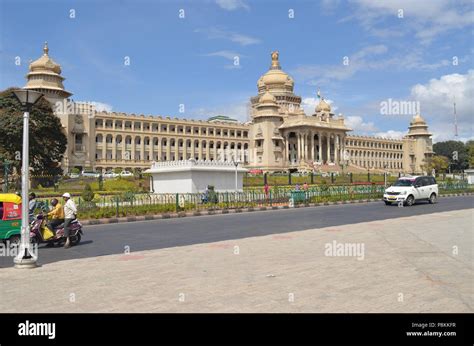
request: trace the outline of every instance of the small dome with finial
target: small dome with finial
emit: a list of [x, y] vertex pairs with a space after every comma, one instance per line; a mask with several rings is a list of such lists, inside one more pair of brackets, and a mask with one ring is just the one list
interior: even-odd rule
[[412, 125], [422, 124], [426, 124], [426, 122], [418, 112], [413, 118], [411, 122]]
[[321, 99], [321, 100], [316, 107], [316, 112], [326, 112], [330, 113], [331, 111], [331, 106], [323, 99]]
[[43, 48], [43, 55], [38, 59], [32, 62], [29, 67], [30, 71], [34, 72], [37, 71], [50, 71], [56, 74], [61, 74], [61, 68], [59, 64], [58, 64], [53, 60], [49, 57], [49, 49], [48, 44], [46, 41]]
[[260, 97], [259, 102], [262, 104], [272, 104], [276, 103], [276, 99], [275, 96], [270, 93], [267, 88], [265, 93]]

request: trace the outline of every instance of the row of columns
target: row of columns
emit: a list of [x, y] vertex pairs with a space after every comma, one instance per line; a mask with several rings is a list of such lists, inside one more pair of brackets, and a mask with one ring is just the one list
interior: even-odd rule
[[[339, 163], [339, 158], [343, 159], [345, 148], [344, 136], [334, 133], [312, 132], [295, 132], [297, 141], [297, 161], [304, 160], [318, 161], [322, 162], [323, 150], [322, 136], [326, 136], [326, 151], [327, 161], [330, 162]], [[285, 148], [285, 157], [288, 158], [288, 146], [290, 141], [289, 132], [285, 136], [286, 143]], [[314, 138], [317, 133], [318, 137], [318, 156], [315, 155], [315, 150], [316, 144]], [[331, 155], [331, 135], [333, 138], [333, 155]], [[335, 160], [330, 160], [332, 156]]]
[[[180, 159], [180, 148], [182, 148], [182, 155], [183, 159], [188, 159], [188, 152], [191, 159], [196, 157], [200, 160], [204, 159], [204, 153], [201, 139], [198, 142], [198, 147], [195, 146], [195, 141], [193, 140], [190, 148], [187, 147], [187, 143], [183, 142], [183, 146], [179, 147], [178, 142], [175, 138], [175, 148], [173, 152], [171, 149], [171, 139], [167, 138], [165, 151], [159, 140], [157, 145], [150, 144], [148, 152], [150, 160], [155, 160], [154, 154], [157, 153], [158, 157], [158, 160], [161, 160], [163, 153], [166, 153], [166, 159], [171, 160], [171, 153], [175, 154], [175, 160]], [[136, 147], [137, 145], [134, 140], [128, 145], [124, 139], [120, 144], [115, 144], [115, 138], [113, 138], [112, 143], [106, 143], [106, 138], [104, 135], [102, 143], [102, 149], [97, 148], [96, 151], [102, 150], [102, 159], [107, 159], [108, 161], [107, 154], [108, 150], [107, 145], [112, 144], [112, 160], [136, 160]], [[242, 162], [245, 158], [245, 144], [241, 142], [241, 149], [237, 149], [237, 144], [234, 145], [234, 149], [224, 148], [218, 149], [216, 143], [214, 143], [212, 154], [213, 159], [218, 159], [218, 151], [223, 149], [225, 151], [221, 155], [225, 161], [231, 156], [235, 157], [239, 157]], [[140, 160], [145, 160], [145, 146], [143, 138], [140, 145]], [[207, 160], [211, 159], [211, 149], [208, 141], [206, 142], [205, 153], [205, 157]], [[119, 145], [122, 151], [121, 158], [117, 158], [117, 151]], [[128, 158], [124, 156], [126, 152], [130, 152], [130, 157]], [[129, 145], [130, 149], [126, 150]]]

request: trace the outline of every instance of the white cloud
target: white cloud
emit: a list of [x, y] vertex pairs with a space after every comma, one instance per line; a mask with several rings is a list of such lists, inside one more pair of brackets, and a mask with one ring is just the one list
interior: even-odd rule
[[233, 51], [223, 50], [221, 51], [219, 51], [206, 54], [203, 56], [215, 56], [222, 57], [229, 60], [234, 60], [235, 57], [241, 57], [243, 56]]
[[221, 57], [226, 59], [230, 61], [232, 63], [229, 65], [225, 65], [224, 68], [229, 69], [239, 69], [241, 68], [240, 59], [246, 56], [235, 52], [234, 51], [222, 50], [223, 51], [219, 51], [206, 54], [203, 56], [214, 57]]
[[251, 8], [242, 0], [216, 0], [216, 4], [223, 9], [229, 11], [238, 10], [236, 9], [242, 8], [248, 10]]
[[250, 108], [249, 101], [242, 101], [233, 103], [220, 105], [212, 107], [204, 107], [193, 109], [189, 111], [193, 118], [206, 119], [212, 116], [221, 115], [225, 115], [243, 122], [249, 121]]
[[469, 139], [473, 138], [472, 126], [474, 111], [474, 70], [470, 70], [465, 74], [451, 74], [442, 76], [438, 79], [432, 79], [428, 82], [424, 84], [417, 84], [411, 88], [411, 97], [420, 102], [422, 115], [428, 123], [430, 129], [434, 134], [434, 140], [438, 141], [440, 140], [455, 139], [454, 134], [454, 107], [453, 102], [456, 101], [456, 107], [458, 130], [458, 136]]
[[[382, 29], [387, 32], [412, 33], [423, 43], [430, 43], [435, 37], [451, 30], [462, 29], [473, 24], [474, 13], [472, 9], [472, 2], [468, 0], [458, 1], [454, 2], [450, 0], [419, 0], [415, 1], [411, 0], [386, 0], [382, 1], [364, 0], [351, 0], [356, 7], [351, 16], [343, 19], [343, 21], [355, 19], [360, 22], [363, 28], [376, 36]], [[398, 21], [391, 27], [386, 27], [385, 18], [392, 21]], [[399, 11], [403, 11], [403, 18], [399, 18]], [[379, 28], [384, 21], [384, 29]]]
[[363, 118], [359, 116], [347, 116], [349, 117], [345, 117], [345, 125], [352, 129], [354, 134], [365, 134], [379, 130], [376, 127], [373, 122], [364, 122]]
[[[301, 65], [291, 71], [294, 77], [310, 85], [318, 86], [348, 79], [360, 72], [375, 70], [383, 71], [390, 68], [400, 69], [404, 71], [409, 70], [434, 70], [438, 68], [450, 65], [452, 62], [446, 59], [435, 62], [424, 62], [422, 54], [422, 50], [417, 48], [413, 49], [408, 53], [398, 53], [391, 57], [387, 57], [388, 49], [386, 45], [374, 45], [367, 46], [351, 54], [347, 55], [347, 64], [342, 63], [345, 62], [341, 56], [341, 63], [334, 65]], [[461, 57], [459, 61], [466, 61], [467, 57]]]
[[[463, 141], [474, 139], [472, 127], [474, 112], [474, 70], [470, 70], [464, 74], [457, 73], [445, 75], [430, 80], [425, 83], [419, 83], [411, 87], [407, 100], [419, 101], [422, 116], [426, 121], [428, 125], [428, 129], [433, 135], [433, 141], [436, 142], [448, 140], [459, 140]], [[390, 138], [401, 138], [407, 132], [395, 130], [389, 130], [385, 131], [378, 129], [374, 122], [366, 122], [362, 116], [348, 116], [345, 121], [347, 126], [355, 130], [351, 133], [358, 134], [371, 135]], [[372, 104], [368, 104], [365, 109], [356, 109], [357, 113], [375, 114], [379, 106], [377, 102]], [[454, 123], [453, 104], [455, 98], [456, 105], [458, 136], [455, 136]], [[407, 126], [411, 118], [406, 118]]]
[[342, 0], [320, 0], [320, 4], [321, 10], [324, 14], [331, 14], [335, 12], [341, 1]]
[[348, 55], [348, 64], [345, 65], [342, 57], [341, 59], [341, 63], [336, 65], [323, 66], [319, 65], [301, 65], [291, 72], [296, 77], [308, 82], [312, 85], [319, 85], [328, 83], [333, 80], [339, 81], [347, 79], [353, 76], [357, 72], [361, 70], [367, 69], [370, 67], [370, 63], [365, 58], [370, 56], [373, 61], [373, 56], [386, 53], [388, 49], [385, 45], [374, 45], [365, 47], [351, 55]]
[[257, 44], [261, 42], [259, 39], [245, 35], [240, 34], [236, 33], [231, 33], [228, 35], [230, 41], [235, 42], [244, 46], [253, 44]]
[[221, 28], [215, 27], [204, 29], [196, 29], [195, 32], [200, 33], [204, 33], [208, 39], [223, 39], [240, 44], [240, 45], [244, 46], [261, 43], [260, 39], [246, 35], [241, 34], [234, 32], [225, 30]]
[[314, 114], [316, 105], [317, 105], [319, 101], [316, 98], [312, 97], [308, 97], [306, 98], [302, 98], [301, 106], [302, 106], [304, 110], [307, 115], [311, 115]]
[[109, 104], [104, 103], [100, 102], [93, 101], [89, 103], [96, 107], [95, 108], [97, 112], [111, 112], [113, 107]]
[[230, 65], [225, 65], [224, 68], [227, 69], [231, 70], [236, 69], [240, 69], [243, 67], [239, 64], [240, 65], [232, 64]]
[[379, 137], [391, 139], [402, 139], [406, 132], [391, 130], [387, 130], [389, 131], [382, 132], [378, 132], [374, 133], [374, 136]]

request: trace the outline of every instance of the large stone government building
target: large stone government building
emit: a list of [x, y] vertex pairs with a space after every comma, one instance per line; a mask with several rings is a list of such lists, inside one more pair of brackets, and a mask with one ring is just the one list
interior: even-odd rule
[[205, 121], [156, 116], [97, 111], [92, 104], [70, 101], [71, 93], [65, 90], [60, 66], [50, 58], [47, 43], [42, 56], [30, 64], [25, 88], [41, 91], [51, 103], [64, 128], [69, 143], [62, 164], [66, 172], [73, 168], [103, 171], [117, 168], [133, 170], [150, 168], [152, 161], [184, 160], [193, 158], [199, 160], [240, 160], [248, 169], [260, 169], [264, 171], [337, 171], [343, 168], [354, 171], [384, 171], [408, 173], [420, 173], [425, 162], [432, 154], [432, 143], [427, 124], [419, 114], [415, 115], [410, 124], [408, 134], [402, 139], [389, 139], [348, 134], [352, 130], [345, 125], [344, 117], [333, 114], [330, 106], [322, 97], [312, 115], [306, 115], [301, 105], [301, 97], [294, 94], [294, 80], [280, 68], [278, 52], [272, 52], [270, 69], [257, 80], [258, 95], [251, 98], [251, 120], [246, 123], [240, 123], [227, 118], [218, 116]]

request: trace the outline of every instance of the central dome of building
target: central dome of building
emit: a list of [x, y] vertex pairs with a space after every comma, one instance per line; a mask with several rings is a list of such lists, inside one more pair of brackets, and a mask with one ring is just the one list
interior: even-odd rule
[[258, 79], [257, 85], [259, 93], [263, 93], [267, 90], [276, 91], [293, 91], [294, 84], [294, 80], [285, 72], [281, 68], [279, 61], [279, 55], [278, 51], [276, 51], [271, 53], [272, 63], [268, 72], [267, 72]]

